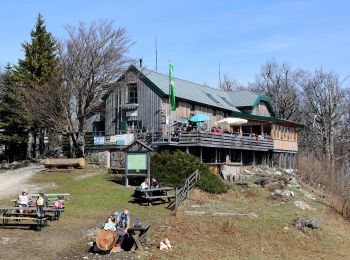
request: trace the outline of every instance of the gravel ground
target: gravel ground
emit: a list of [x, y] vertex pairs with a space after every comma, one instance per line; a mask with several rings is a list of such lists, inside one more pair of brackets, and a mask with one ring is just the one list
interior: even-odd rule
[[[12, 170], [2, 171], [0, 174], [0, 199], [9, 198], [13, 198], [21, 192], [21, 191], [26, 190], [32, 193], [38, 192], [41, 188], [46, 188], [49, 186], [45, 184], [45, 187], [42, 185], [31, 183], [30, 184], [29, 180], [32, 176], [41, 171], [44, 170], [44, 166], [37, 164], [32, 164], [32, 165], [25, 167]], [[48, 185], [52, 186], [55, 184], [50, 184]]]

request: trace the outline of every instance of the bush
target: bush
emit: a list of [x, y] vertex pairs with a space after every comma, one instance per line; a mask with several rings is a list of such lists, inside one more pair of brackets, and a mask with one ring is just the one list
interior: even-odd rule
[[179, 151], [171, 153], [167, 152], [154, 153], [151, 158], [151, 176], [155, 178], [163, 185], [181, 188], [184, 184], [187, 177], [191, 175], [194, 171], [198, 169], [200, 173], [199, 181], [197, 183], [197, 187], [206, 192], [213, 193], [217, 193], [217, 194], [226, 192], [228, 190], [228, 186], [217, 176], [212, 173], [207, 166], [203, 163], [196, 157], [188, 153], [186, 153]]

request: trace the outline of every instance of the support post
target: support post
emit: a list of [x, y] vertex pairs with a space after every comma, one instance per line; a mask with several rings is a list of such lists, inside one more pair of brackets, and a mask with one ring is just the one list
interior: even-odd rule
[[203, 162], [202, 155], [202, 147], [200, 145], [200, 158], [201, 162]]
[[217, 157], [217, 148], [215, 148], [215, 163], [217, 163], [218, 162]]
[[253, 164], [255, 167], [256, 164], [255, 151], [253, 151]]
[[289, 169], [292, 169], [292, 155], [293, 154], [289, 153]]
[[283, 153], [278, 153], [279, 161], [279, 168], [283, 169], [282, 168], [282, 156], [281, 158], [282, 154]]
[[186, 153], [189, 153], [189, 148], [190, 147], [186, 146]]
[[241, 167], [243, 164], [243, 159], [242, 154], [242, 150], [240, 150], [240, 161]]

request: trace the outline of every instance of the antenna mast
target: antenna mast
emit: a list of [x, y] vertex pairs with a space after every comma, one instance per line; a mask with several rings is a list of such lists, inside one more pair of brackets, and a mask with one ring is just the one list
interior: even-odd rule
[[157, 73], [157, 39], [155, 35], [155, 53], [156, 65], [156, 69], [155, 69]]
[[219, 87], [221, 90], [221, 68], [220, 59], [219, 62]]

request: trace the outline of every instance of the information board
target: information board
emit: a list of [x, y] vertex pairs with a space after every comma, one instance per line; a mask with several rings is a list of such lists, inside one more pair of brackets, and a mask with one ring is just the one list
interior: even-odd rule
[[128, 170], [136, 170], [136, 172], [140, 171], [141, 170], [147, 170], [147, 154], [145, 153], [128, 153], [127, 156], [127, 166]]

